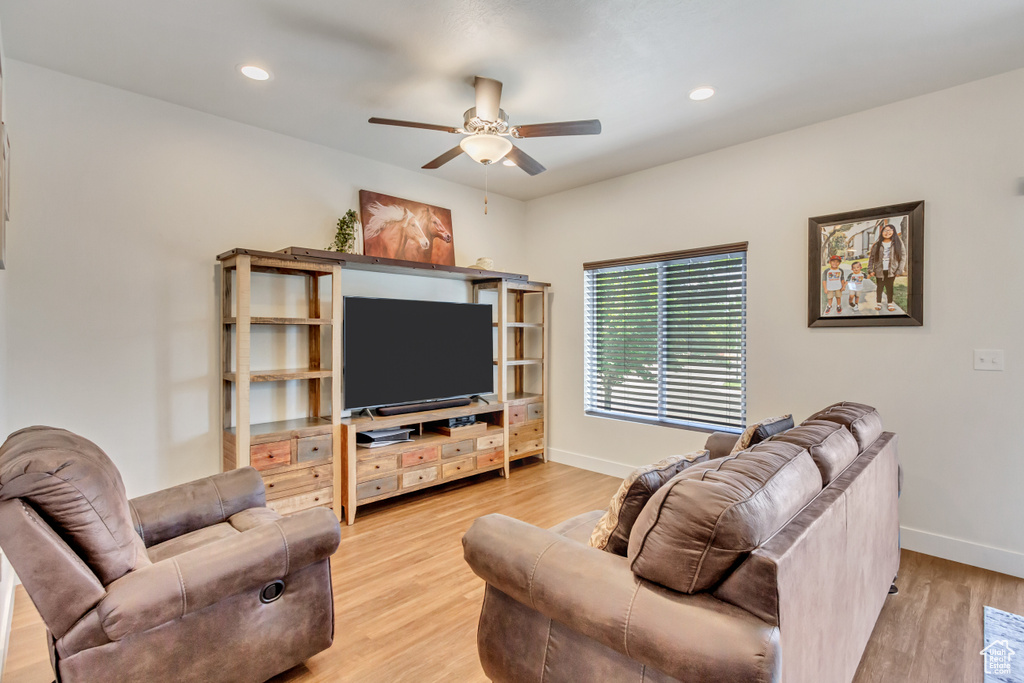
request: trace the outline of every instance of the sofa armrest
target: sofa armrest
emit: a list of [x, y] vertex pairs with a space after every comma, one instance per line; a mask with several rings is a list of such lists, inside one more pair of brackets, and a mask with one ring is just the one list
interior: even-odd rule
[[707, 594], [683, 595], [636, 577], [629, 568], [627, 558], [591, 548], [551, 532], [502, 515], [493, 514], [477, 519], [463, 538], [465, 558], [475, 573], [495, 588], [528, 607], [628, 657], [684, 681], [711, 680], [777, 681], [780, 666], [778, 629], [739, 608], [720, 601]]
[[246, 509], [265, 506], [265, 492], [262, 478], [254, 468], [245, 467], [183, 484], [129, 500], [133, 523], [145, 546], [149, 547], [192, 531], [225, 521], [233, 515]]
[[315, 562], [330, 558], [340, 543], [340, 526], [331, 510], [317, 508], [295, 514], [147, 566], [126, 575], [107, 586], [107, 594], [96, 607], [102, 628], [109, 639], [115, 641], [195, 612], [231, 596], [250, 590], [258, 590], [274, 580], [284, 579], [287, 594], [287, 576]]
[[706, 439], [705, 448], [710, 454], [710, 459], [714, 460], [729, 455], [739, 438], [740, 434], [735, 434], [723, 432], [714, 432]]

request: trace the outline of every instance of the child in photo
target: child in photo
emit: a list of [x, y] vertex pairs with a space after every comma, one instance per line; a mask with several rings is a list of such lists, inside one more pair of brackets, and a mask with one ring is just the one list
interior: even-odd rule
[[906, 274], [907, 258], [906, 246], [892, 224], [885, 220], [881, 226], [878, 238], [869, 251], [868, 270], [870, 276], [875, 278], [876, 290], [876, 310], [882, 310], [882, 302], [883, 290], [886, 297], [888, 311], [895, 311], [896, 307], [894, 301], [894, 284], [896, 277]]
[[862, 263], [856, 260], [852, 265], [852, 271], [847, 280], [849, 291], [848, 302], [853, 311], [859, 311], [860, 294], [864, 289], [864, 284], [866, 277], [862, 270]]
[[822, 285], [826, 295], [827, 303], [824, 313], [828, 314], [832, 311], [833, 301], [836, 305], [838, 315], [842, 310], [842, 293], [846, 286], [846, 280], [844, 271], [839, 266], [842, 260], [840, 256], [834, 255], [829, 258], [829, 268], [824, 271], [822, 277]]

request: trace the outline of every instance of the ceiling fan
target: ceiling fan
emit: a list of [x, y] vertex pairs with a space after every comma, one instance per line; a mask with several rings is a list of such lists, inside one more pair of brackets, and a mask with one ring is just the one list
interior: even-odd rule
[[506, 158], [532, 176], [545, 171], [545, 167], [513, 144], [510, 138], [518, 139], [540, 137], [600, 134], [602, 125], [597, 119], [511, 126], [506, 112], [500, 108], [502, 83], [496, 80], [477, 76], [474, 82], [476, 106], [463, 113], [464, 123], [462, 128], [373, 117], [369, 118], [369, 123], [376, 124], [436, 130], [465, 136], [458, 145], [424, 165], [423, 169], [436, 169], [464, 153], [479, 163], [487, 165]]

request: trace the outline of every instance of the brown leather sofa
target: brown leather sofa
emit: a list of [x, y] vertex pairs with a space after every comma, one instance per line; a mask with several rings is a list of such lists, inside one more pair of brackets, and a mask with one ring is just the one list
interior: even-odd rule
[[730, 454], [688, 467], [659, 488], [644, 507], [631, 530], [625, 557], [588, 546], [591, 531], [604, 511], [583, 514], [547, 531], [498, 514], [477, 519], [463, 539], [466, 561], [487, 584], [478, 629], [479, 656], [486, 675], [498, 682], [619, 681], [785, 681], [789, 683], [828, 683], [851, 681], [899, 565], [896, 435], [882, 432], [882, 422], [873, 407], [843, 402], [819, 412], [800, 425], [737, 454]]
[[0, 449], [0, 543], [47, 626], [51, 657], [58, 683], [153, 681], [261, 682], [300, 663], [333, 643], [334, 614], [329, 559], [341, 541], [338, 521], [328, 509], [314, 509], [284, 518], [266, 507], [262, 478], [249, 467], [189, 483], [128, 501], [118, 469], [96, 445], [67, 431], [35, 426], [12, 434]]

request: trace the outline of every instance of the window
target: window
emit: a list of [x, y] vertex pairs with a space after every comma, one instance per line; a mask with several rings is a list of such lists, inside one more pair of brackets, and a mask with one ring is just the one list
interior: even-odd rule
[[711, 248], [584, 264], [585, 368], [585, 408], [586, 414], [686, 428], [740, 432], [745, 425], [746, 257], [747, 242]]

